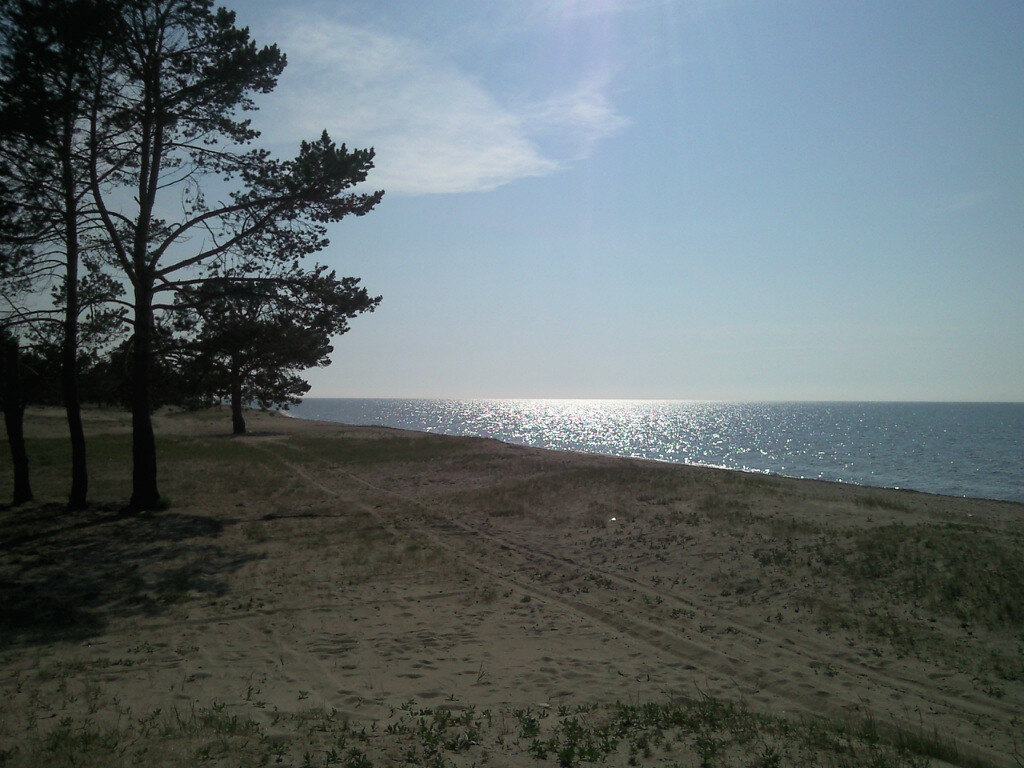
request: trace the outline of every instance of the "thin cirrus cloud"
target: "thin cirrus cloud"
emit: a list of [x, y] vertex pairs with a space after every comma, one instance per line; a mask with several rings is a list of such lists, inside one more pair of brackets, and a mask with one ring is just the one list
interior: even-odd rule
[[589, 156], [599, 142], [628, 126], [630, 121], [614, 112], [603, 91], [606, 85], [604, 78], [594, 78], [571, 91], [524, 108], [522, 114], [525, 126], [540, 133], [546, 131], [559, 134], [571, 144], [566, 155], [575, 161]]
[[268, 140], [284, 143], [314, 137], [323, 129], [355, 146], [374, 146], [377, 153], [372, 185], [396, 193], [413, 195], [486, 191], [520, 179], [554, 174], [591, 153], [598, 142], [622, 129], [628, 122], [614, 111], [604, 93], [605, 81], [598, 77], [537, 101], [503, 104], [476, 79], [419, 42], [349, 25], [319, 22], [281, 25], [289, 32], [279, 40], [290, 59], [278, 88], [260, 113], [258, 125]]
[[722, 3], [726, 0], [687, 0], [683, 2], [676, 0], [533, 0], [529, 5], [531, 17], [541, 23], [558, 25], [573, 24], [579, 21], [648, 10], [654, 8], [670, 13], [682, 10], [692, 13], [702, 13], [716, 3]]
[[531, 10], [537, 17], [554, 22], [563, 22], [583, 18], [615, 14], [652, 5], [652, 0], [540, 0], [531, 4]]

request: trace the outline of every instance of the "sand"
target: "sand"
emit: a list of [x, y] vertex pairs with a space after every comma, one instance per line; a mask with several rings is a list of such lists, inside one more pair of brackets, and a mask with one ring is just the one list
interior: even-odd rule
[[[218, 705], [261, 724], [265, 745], [283, 728], [281, 713], [332, 711], [350, 724], [389, 723], [405, 702], [433, 711], [592, 713], [613, 702], [736, 701], [750, 711], [793, 720], [870, 721], [955, 742], [960, 764], [1021, 765], [1016, 744], [1024, 730], [1024, 632], [1012, 605], [1002, 615], [970, 615], [972, 594], [947, 594], [964, 580], [963, 562], [998, 602], [1012, 583], [993, 557], [1022, 552], [1023, 506], [509, 446], [493, 441], [324, 424], [253, 412], [246, 437], [230, 437], [225, 413], [159, 414], [162, 490], [172, 501], [169, 510], [130, 520], [117, 515], [127, 492], [126, 417], [95, 410], [88, 415], [95, 509], [69, 518], [59, 508], [64, 466], [51, 458], [35, 465], [36, 504], [0, 510], [0, 692], [0, 765], [43, 764], [45, 735], [64, 722], [130, 724], [137, 741], [140, 718]], [[445, 753], [452, 764], [558, 765], [525, 753], [516, 725], [480, 745]], [[27, 425], [37, 455], [57, 449], [64, 431], [58, 413], [34, 412]], [[382, 765], [404, 762], [375, 743], [377, 728], [360, 748]], [[641, 764], [701, 764], [669, 752], [639, 758]], [[192, 742], [181, 749], [182, 765], [197, 760]], [[11, 495], [5, 461], [0, 498]], [[119, 764], [137, 764], [128, 749]]]

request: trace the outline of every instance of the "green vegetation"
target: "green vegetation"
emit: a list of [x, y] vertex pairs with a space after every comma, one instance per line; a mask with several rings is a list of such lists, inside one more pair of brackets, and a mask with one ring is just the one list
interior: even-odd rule
[[311, 455], [322, 461], [359, 466], [397, 462], [421, 462], [458, 457], [471, 450], [471, 443], [463, 440], [419, 434], [396, 432], [394, 437], [366, 440], [342, 441], [330, 438], [302, 437], [291, 441], [294, 446], [304, 449]]
[[871, 641], [884, 642], [901, 654], [936, 661], [948, 667], [979, 676], [984, 687], [998, 695], [999, 688], [989, 678], [1024, 681], [1024, 607], [1019, 600], [1024, 586], [1024, 563], [1019, 554], [1024, 544], [1021, 533], [988, 531], [978, 525], [968, 527], [952, 523], [912, 525], [892, 524], [872, 529], [827, 535], [797, 551], [770, 550], [760, 555], [792, 573], [799, 571], [810, 572], [821, 589], [806, 592], [805, 602], [816, 611], [822, 630], [849, 629]]
[[833, 562], [824, 565], [837, 567], [852, 582], [871, 582], [875, 589], [884, 590], [895, 601], [911, 601], [937, 617], [948, 618], [993, 629], [1022, 626], [1024, 622], [1024, 561], [1020, 558], [1024, 537], [1020, 534], [997, 534], [961, 524], [946, 523], [939, 525], [892, 525], [847, 536], [850, 546]]
[[702, 696], [684, 701], [514, 709], [420, 708], [413, 701], [403, 704], [382, 721], [368, 726], [354, 723], [334, 710], [310, 709], [289, 713], [264, 709], [246, 714], [241, 706], [217, 702], [210, 705], [157, 709], [137, 718], [123, 716], [109, 725], [63, 716], [47, 727], [36, 721], [24, 741], [0, 752], [0, 766], [15, 768], [112, 768], [133, 765], [188, 766], [302, 766], [306, 768], [366, 768], [401, 765], [452, 768], [514, 760], [521, 764], [551, 767], [673, 765], [778, 767], [812, 765], [835, 768], [925, 768], [932, 758], [968, 768], [984, 768], [989, 763], [965, 753], [941, 734], [887, 727], [871, 719], [847, 722], [817, 718], [782, 718], [755, 713], [741, 704]]

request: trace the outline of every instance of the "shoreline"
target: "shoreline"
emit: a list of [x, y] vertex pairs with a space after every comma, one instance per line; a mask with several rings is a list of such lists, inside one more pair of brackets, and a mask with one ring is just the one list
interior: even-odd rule
[[[486, 435], [459, 433], [391, 426], [383, 424], [358, 424], [298, 415], [279, 409], [271, 411], [284, 417], [328, 424], [337, 424], [349, 427], [386, 428], [421, 434], [438, 435], [461, 438], [493, 439], [508, 445], [593, 456], [649, 461], [675, 466], [695, 467], [733, 472], [756, 476], [775, 477], [853, 487], [936, 496], [954, 499], [975, 500], [1024, 506], [1024, 500], [997, 497], [962, 495], [943, 493], [911, 487], [876, 485], [836, 479], [787, 474], [767, 469], [763, 470], [707, 463], [678, 461], [670, 459], [630, 455], [551, 446], [539, 446], [524, 442], [514, 442], [500, 438]], [[431, 398], [307, 398], [314, 400], [420, 400], [428, 403]], [[1022, 405], [1022, 403], [951, 403], [953, 404], [1004, 405]], [[692, 401], [653, 400], [649, 402], [688, 402]], [[844, 404], [856, 404], [861, 401], [835, 401]], [[930, 400], [908, 404], [933, 404]], [[889, 401], [863, 401], [869, 403], [889, 403]], [[792, 401], [800, 404], [812, 401]], [[777, 401], [783, 405], [790, 401]], [[904, 404], [901, 400], [891, 404]], [[935, 404], [947, 404], [936, 400]], [[831, 401], [821, 401], [823, 405]]]
[[[767, 470], [746, 469], [710, 464], [682, 462], [665, 459], [607, 453], [569, 448], [548, 447], [508, 441], [494, 436], [450, 433], [377, 424], [357, 424], [299, 415], [282, 409], [257, 410], [246, 408], [247, 420], [259, 415], [283, 418], [330, 427], [341, 427], [349, 429], [390, 430], [412, 434], [467, 439], [492, 440], [507, 446], [575, 455], [648, 462], [669, 466], [687, 467], [735, 473], [755, 477], [774, 478], [894, 493], [917, 494], [952, 500], [973, 501], [1019, 506], [1024, 513], [1024, 501], [994, 497], [947, 494], [913, 488], [873, 485], [837, 480], [784, 474]], [[56, 421], [59, 425], [56, 432], [60, 432], [66, 427], [61, 423], [66, 418], [63, 409], [56, 406], [30, 406], [26, 411], [26, 417], [33, 416]], [[130, 412], [111, 409], [104, 406], [86, 405], [82, 415], [87, 418], [91, 414], [109, 418], [112, 414], [121, 418], [123, 428], [130, 429]], [[154, 417], [186, 418], [191, 414], [228, 413], [225, 406], [195, 411], [175, 407], [158, 410]], [[309, 398], [326, 400], [341, 399], [361, 400], [366, 398]], [[0, 413], [0, 425], [4, 419]], [[54, 434], [54, 430], [48, 430], [48, 434]], [[997, 406], [1003, 403], [990, 403]]]

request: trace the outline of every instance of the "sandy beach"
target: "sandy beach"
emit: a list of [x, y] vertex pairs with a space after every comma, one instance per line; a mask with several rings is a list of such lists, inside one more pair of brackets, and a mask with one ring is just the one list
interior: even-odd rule
[[[490, 441], [303, 421], [274, 414], [249, 413], [249, 435], [233, 438], [225, 411], [157, 415], [161, 484], [170, 509], [130, 520], [119, 515], [130, 475], [127, 415], [88, 412], [92, 510], [71, 516], [61, 511], [66, 451], [59, 412], [34, 411], [27, 418], [37, 503], [0, 511], [0, 766], [101, 765], [900, 765], [1024, 765], [1024, 506], [518, 447]], [[0, 499], [10, 499], [9, 455], [0, 452]]]

